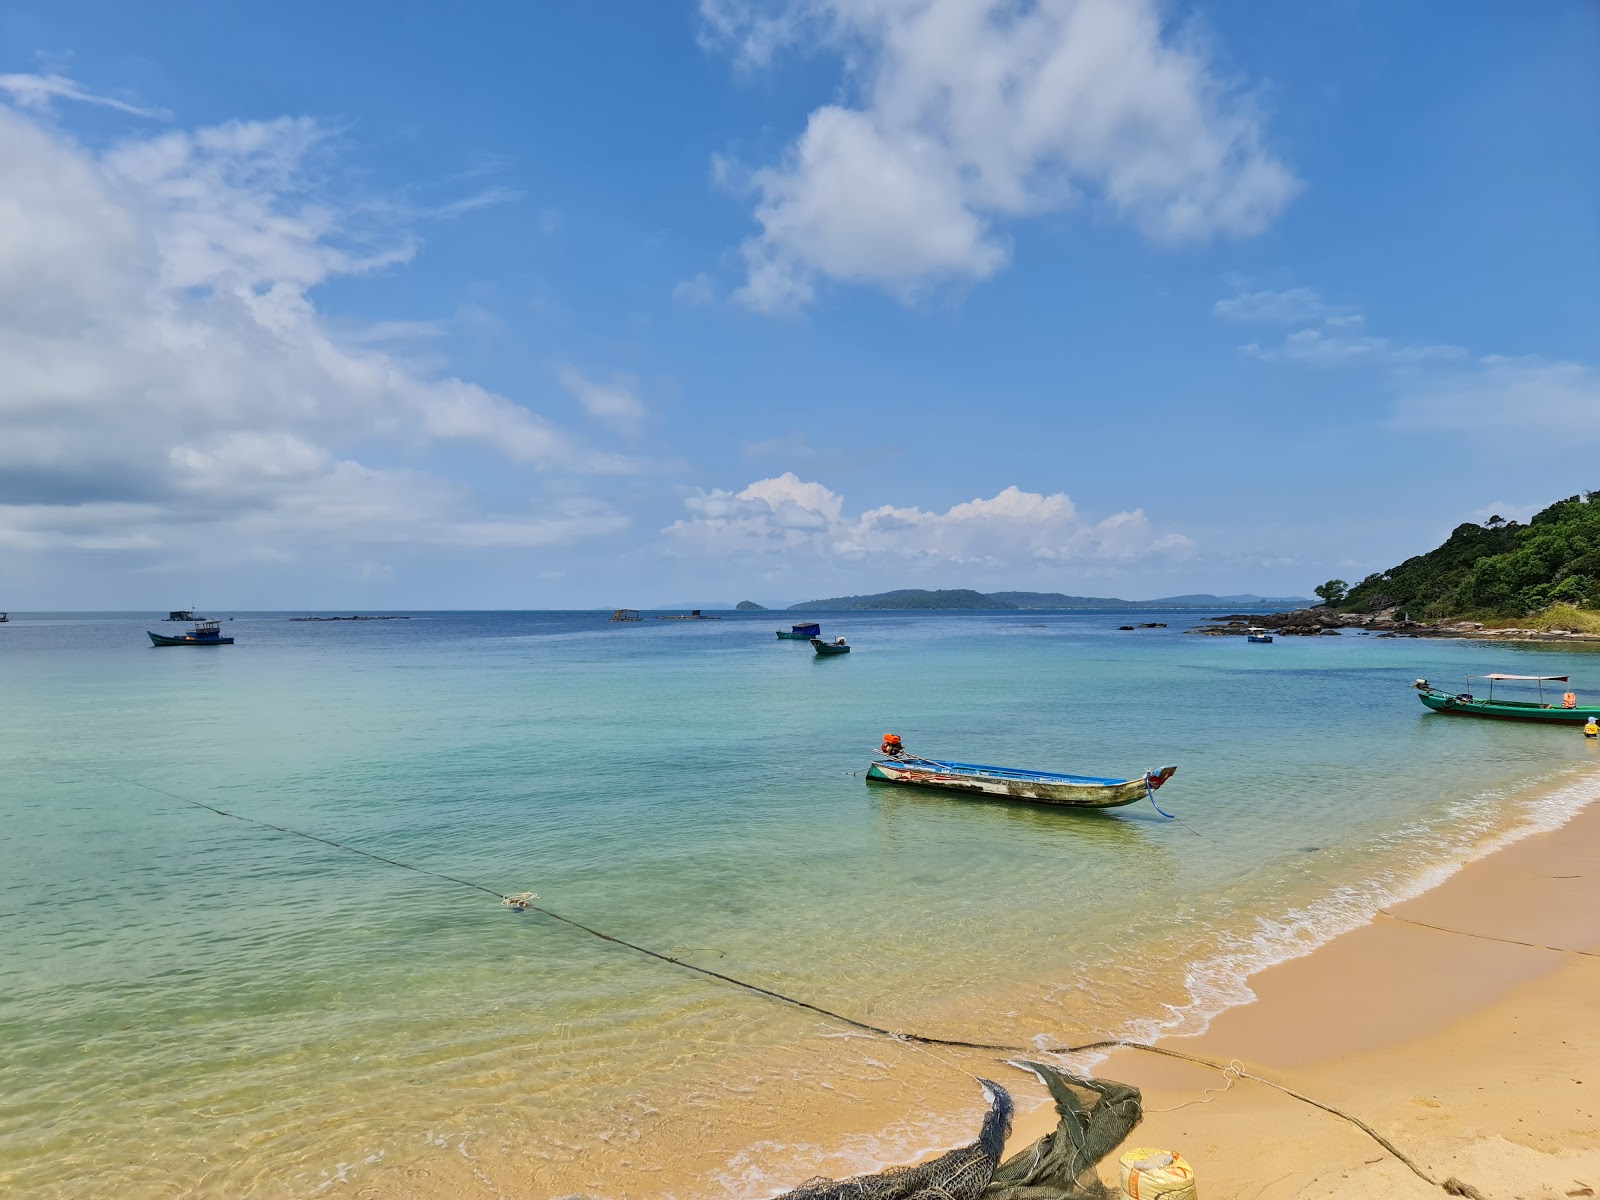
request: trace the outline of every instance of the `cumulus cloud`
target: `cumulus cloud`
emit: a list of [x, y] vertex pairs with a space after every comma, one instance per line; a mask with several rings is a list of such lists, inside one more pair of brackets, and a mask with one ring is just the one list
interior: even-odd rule
[[[327, 536], [388, 540], [407, 528], [423, 541], [537, 545], [567, 529], [579, 537], [608, 525], [593, 512], [494, 517], [480, 513], [466, 491], [421, 473], [372, 469], [349, 457], [345, 447], [384, 445], [405, 456], [442, 442], [470, 443], [527, 467], [578, 475], [631, 469], [615, 455], [597, 453], [532, 410], [465, 380], [439, 375], [402, 356], [408, 327], [392, 323], [338, 332], [318, 311], [312, 293], [330, 279], [389, 268], [410, 258], [416, 241], [402, 229], [376, 227], [325, 193], [321, 158], [330, 134], [314, 120], [291, 118], [157, 132], [92, 151], [16, 107], [0, 106], [0, 537], [9, 545], [123, 548], [180, 544], [196, 520], [231, 521], [234, 531], [288, 542], [321, 529]], [[13, 97], [85, 96], [61, 83], [19, 85], [10, 77]]]
[[719, 489], [697, 492], [684, 500], [689, 515], [662, 531], [675, 552], [711, 556], [781, 555], [790, 562], [803, 555], [834, 561], [897, 559], [901, 562], [1004, 569], [1089, 562], [1125, 562], [1157, 555], [1183, 555], [1193, 549], [1188, 537], [1155, 532], [1142, 509], [1119, 513], [1096, 522], [1083, 517], [1066, 494], [1041, 495], [1009, 486], [991, 499], [978, 498], [938, 513], [913, 506], [883, 506], [847, 516], [843, 497], [821, 484], [787, 474], [754, 482], [737, 493]]
[[791, 0], [701, 0], [704, 39], [730, 49], [747, 68], [762, 65], [787, 45], [828, 47], [849, 63], [856, 102], [819, 106], [781, 160], [747, 174], [761, 231], [742, 245], [748, 278], [738, 297], [761, 312], [793, 310], [811, 300], [818, 277], [880, 285], [906, 298], [940, 280], [982, 280], [1002, 268], [1011, 254], [1001, 222], [1067, 208], [1087, 198], [1161, 243], [1258, 233], [1278, 214], [1300, 185], [1264, 147], [1260, 122], [1250, 103], [1220, 81], [1199, 41], [1163, 29], [1154, 0]]

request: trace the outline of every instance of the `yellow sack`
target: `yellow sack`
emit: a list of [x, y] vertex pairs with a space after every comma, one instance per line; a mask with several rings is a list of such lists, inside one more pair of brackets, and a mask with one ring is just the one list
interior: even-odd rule
[[1123, 1154], [1119, 1159], [1122, 1190], [1127, 1200], [1197, 1200], [1195, 1172], [1179, 1153], [1152, 1148], [1136, 1148]]

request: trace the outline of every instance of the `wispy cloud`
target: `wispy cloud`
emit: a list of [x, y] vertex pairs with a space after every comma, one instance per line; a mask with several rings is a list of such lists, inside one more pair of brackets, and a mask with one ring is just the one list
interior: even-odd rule
[[1264, 347], [1257, 343], [1248, 343], [1239, 347], [1240, 353], [1266, 361], [1292, 362], [1322, 367], [1377, 366], [1397, 366], [1423, 363], [1457, 361], [1469, 356], [1463, 347], [1438, 344], [1407, 345], [1394, 343], [1385, 338], [1369, 336], [1345, 336], [1308, 328], [1289, 334], [1276, 346]]
[[709, 276], [701, 271], [693, 277], [679, 282], [673, 289], [673, 299], [681, 304], [698, 307], [712, 304], [716, 298], [715, 287]]
[[631, 436], [636, 436], [641, 430], [648, 413], [637, 395], [637, 382], [625, 376], [609, 382], [599, 382], [588, 377], [571, 364], [559, 364], [556, 368], [557, 377], [562, 387], [577, 400], [589, 416]]
[[143, 118], [163, 121], [171, 119], [171, 113], [163, 108], [141, 106], [119, 98], [87, 91], [70, 78], [57, 74], [0, 74], [0, 92], [4, 92], [17, 107], [34, 111], [47, 111], [54, 100], [69, 100], [112, 109]]
[[1265, 322], [1304, 323], [1326, 318], [1329, 310], [1317, 291], [1306, 286], [1278, 291], [1255, 291], [1217, 300], [1213, 306], [1213, 314], [1222, 319], [1240, 322]]

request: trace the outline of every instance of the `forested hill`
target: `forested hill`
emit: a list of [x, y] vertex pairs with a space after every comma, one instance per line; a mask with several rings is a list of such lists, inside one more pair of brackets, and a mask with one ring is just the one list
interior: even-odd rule
[[1058, 610], [1213, 608], [1255, 607], [1300, 608], [1310, 602], [1298, 597], [1262, 597], [1251, 595], [1216, 596], [1205, 593], [1138, 601], [1115, 598], [1074, 596], [1064, 594], [1012, 591], [985, 594], [969, 589], [924, 590], [920, 589], [903, 589], [884, 593], [814, 600], [791, 605], [789, 610], [844, 611], [883, 610]]
[[1397, 609], [1414, 619], [1479, 616], [1494, 617], [1526, 616], [1558, 603], [1600, 608], [1600, 491], [1558, 501], [1523, 524], [1492, 517], [1486, 524], [1460, 524], [1442, 546], [1359, 582], [1336, 607], [1361, 613]]

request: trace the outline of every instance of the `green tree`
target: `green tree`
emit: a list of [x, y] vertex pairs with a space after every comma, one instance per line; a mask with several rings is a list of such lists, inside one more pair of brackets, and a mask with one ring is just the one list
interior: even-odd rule
[[1349, 586], [1347, 582], [1341, 579], [1332, 579], [1316, 587], [1313, 592], [1326, 604], [1334, 605], [1344, 601], [1348, 594]]

